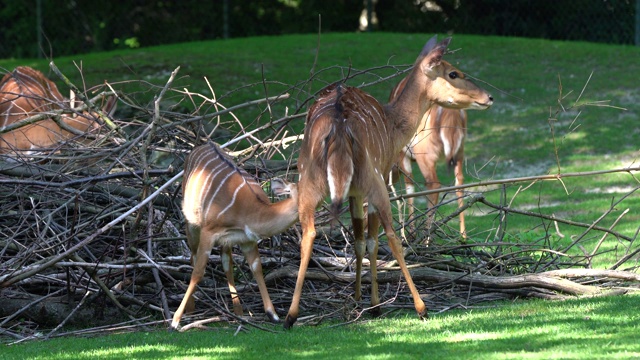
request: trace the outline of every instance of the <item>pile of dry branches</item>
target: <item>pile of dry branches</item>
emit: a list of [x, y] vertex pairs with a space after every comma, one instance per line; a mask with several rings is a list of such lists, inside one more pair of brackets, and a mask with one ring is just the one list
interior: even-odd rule
[[[262, 99], [225, 109], [213, 99], [201, 96], [203, 103], [218, 105], [215, 112], [202, 116], [193, 113], [183, 114], [160, 108], [167, 91], [195, 97], [170, 88], [177, 69], [149, 108], [138, 106], [124, 94], [116, 92], [121, 103], [134, 110], [129, 118], [116, 120], [120, 128], [97, 136], [94, 145], [78, 147], [69, 142], [57, 153], [10, 160], [0, 158], [0, 196], [2, 203], [0, 222], [0, 337], [15, 340], [104, 331], [108, 329], [162, 326], [179, 304], [190, 276], [189, 252], [184, 242], [179, 181], [184, 156], [194, 146], [221, 132], [221, 128], [209, 126], [240, 107], [257, 106], [264, 110], [287, 95]], [[503, 241], [498, 232], [495, 241], [465, 244], [453, 228], [446, 224], [456, 213], [441, 218], [432, 234], [429, 247], [423, 244], [425, 213], [411, 219], [413, 227], [397, 224], [406, 239], [407, 259], [415, 281], [431, 312], [478, 306], [492, 300], [531, 297], [554, 299], [577, 295], [595, 295], [636, 286], [640, 276], [630, 271], [588, 269], [590, 254], [572, 256], [550, 245], [547, 237], [521, 244]], [[327, 212], [320, 208], [317, 221], [320, 229], [302, 300], [300, 323], [316, 323], [326, 318], [356, 321], [366, 310], [368, 298], [358, 305], [352, 300], [353, 266], [352, 237], [348, 220], [341, 226], [329, 225]], [[196, 303], [197, 317], [215, 321], [238, 321], [258, 327], [263, 320], [261, 299], [242, 256], [235, 254], [240, 297], [250, 317], [238, 318], [229, 311], [230, 297], [218, 254], [214, 248], [206, 278], [200, 285]], [[239, 133], [226, 145], [250, 138], [253, 145], [234, 152], [243, 166], [262, 180], [295, 170], [295, 148], [299, 145], [278, 125], [305, 115], [301, 113], [270, 120], [262, 129], [270, 133], [268, 140], [246, 130]], [[295, 227], [288, 232], [260, 242], [263, 265], [272, 300], [281, 316], [287, 312], [297, 273], [299, 228]], [[384, 310], [414, 309], [392, 258], [383, 243], [377, 263]], [[628, 252], [616, 266], [621, 269], [634, 270], [624, 263], [638, 254], [634, 239], [607, 229], [550, 217], [546, 223], [563, 222], [627, 242]], [[502, 204], [490, 204], [481, 194], [468, 198], [468, 206], [481, 201], [503, 217], [519, 211]], [[274, 154], [283, 154], [286, 160], [274, 160]], [[79, 330], [67, 331], [67, 325]]]

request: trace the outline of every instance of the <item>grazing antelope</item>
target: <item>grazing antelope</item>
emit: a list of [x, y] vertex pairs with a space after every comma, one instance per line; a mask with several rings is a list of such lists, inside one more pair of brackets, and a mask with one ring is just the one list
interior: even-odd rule
[[[284, 328], [290, 328], [297, 320], [302, 289], [316, 234], [314, 219], [315, 209], [326, 194], [330, 194], [334, 214], [345, 199], [349, 198], [349, 206], [355, 240], [356, 266], [355, 299], [361, 300], [361, 273], [364, 254], [368, 250], [371, 263], [371, 306], [379, 305], [376, 264], [378, 248], [378, 229], [381, 221], [393, 254], [399, 265], [412, 295], [416, 311], [420, 317], [426, 316], [426, 308], [412, 280], [403, 256], [401, 243], [393, 229], [391, 208], [386, 186], [390, 171], [399, 153], [416, 132], [419, 120], [434, 103], [453, 108], [488, 108], [493, 102], [492, 96], [463, 77], [461, 72], [441, 59], [449, 43], [450, 38], [438, 43], [435, 36], [427, 43], [418, 57], [404, 89], [394, 101], [383, 107], [373, 97], [358, 89], [338, 84], [331, 85], [322, 91], [308, 112], [304, 136], [298, 161], [299, 176], [299, 210], [302, 232], [300, 266], [292, 302], [284, 324]], [[365, 241], [363, 201], [368, 198], [368, 236]]]
[[242, 316], [242, 308], [234, 284], [233, 265], [231, 249], [235, 245], [239, 245], [245, 256], [258, 285], [266, 313], [273, 322], [279, 320], [266, 288], [257, 246], [257, 240], [283, 232], [298, 220], [297, 201], [297, 186], [277, 178], [271, 180], [271, 188], [276, 195], [290, 194], [290, 198], [272, 204], [260, 185], [253, 177], [233, 163], [214, 143], [208, 143], [195, 148], [186, 159], [182, 185], [183, 197], [182, 209], [186, 220], [186, 233], [191, 254], [191, 263], [193, 267], [190, 283], [181, 303], [174, 315], [171, 327], [177, 329], [183, 313], [193, 311], [194, 305], [193, 294], [197, 285], [203, 277], [210, 253], [214, 246], [221, 246], [222, 265], [226, 275], [233, 302], [234, 314]]
[[[53, 82], [47, 78], [39, 71], [29, 67], [22, 66], [16, 68], [13, 72], [7, 73], [0, 81], [0, 130], [10, 125], [34, 115], [72, 107], [72, 102], [62, 96]], [[91, 131], [96, 131], [100, 126], [95, 120], [95, 113], [86, 112], [71, 115], [61, 114], [60, 118], [64, 128], [54, 121], [53, 116], [19, 128], [0, 134], [0, 154], [9, 153], [18, 154], [22, 152], [29, 154], [38, 151], [50, 150], [56, 147], [60, 143]], [[110, 116], [115, 110], [116, 104], [116, 97], [109, 97], [102, 110]]]
[[[443, 156], [449, 168], [454, 170], [455, 180], [455, 185], [462, 185], [464, 181], [463, 171], [464, 149], [464, 141], [467, 130], [467, 115], [465, 110], [444, 108], [436, 105], [431, 107], [422, 117], [415, 135], [400, 153], [400, 159], [397, 164], [401, 173], [405, 173], [406, 194], [414, 194], [415, 184], [412, 178], [412, 161], [417, 162], [428, 189], [432, 190], [441, 187], [436, 171], [436, 163]], [[395, 86], [390, 95], [389, 101], [391, 102], [399, 96], [406, 84], [408, 78], [405, 78]], [[428, 206], [433, 208], [438, 202], [439, 193], [432, 193], [427, 196]], [[463, 212], [460, 212], [460, 231], [463, 237], [467, 237]], [[408, 197], [409, 209], [409, 219], [413, 217], [414, 209], [413, 205], [414, 201], [413, 197]], [[427, 228], [431, 228], [435, 210], [428, 211]], [[457, 194], [459, 207], [463, 207], [463, 191], [458, 189]]]

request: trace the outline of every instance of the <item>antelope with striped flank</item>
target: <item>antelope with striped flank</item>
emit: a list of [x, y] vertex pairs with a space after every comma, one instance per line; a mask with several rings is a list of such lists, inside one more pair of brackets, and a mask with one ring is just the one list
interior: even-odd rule
[[[29, 67], [22, 66], [9, 73], [5, 74], [0, 83], [0, 131], [33, 115], [52, 113], [52, 111], [73, 108], [73, 100], [65, 99], [60, 93], [56, 85], [39, 71]], [[95, 112], [84, 111], [70, 115], [60, 114], [60, 121], [56, 122], [54, 114], [39, 121], [0, 134], [0, 154], [29, 155], [35, 152], [50, 151], [54, 150], [63, 142], [74, 139], [83, 141], [86, 134], [90, 132], [97, 132], [100, 127]], [[116, 98], [112, 96], [107, 98], [102, 109], [109, 117], [116, 109]]]
[[283, 232], [298, 220], [297, 201], [297, 185], [277, 178], [271, 180], [271, 188], [275, 195], [289, 194], [290, 198], [275, 203], [271, 203], [258, 182], [250, 175], [239, 167], [212, 142], [195, 148], [186, 159], [182, 185], [183, 197], [182, 209], [186, 220], [186, 235], [191, 254], [192, 273], [190, 282], [183, 299], [173, 318], [171, 329], [177, 329], [183, 313], [193, 311], [194, 307], [193, 295], [196, 287], [203, 277], [210, 253], [214, 246], [220, 246], [222, 261], [232, 299], [234, 312], [238, 316], [242, 315], [243, 310], [235, 288], [233, 272], [232, 247], [238, 244], [243, 252], [258, 285], [266, 313], [272, 321], [280, 321], [268, 294], [262, 271], [262, 267], [256, 241]]
[[[433, 106], [421, 119], [415, 134], [401, 152], [397, 165], [400, 170], [398, 175], [404, 174], [406, 191], [409, 195], [414, 193], [416, 184], [412, 175], [412, 162], [416, 162], [425, 180], [425, 184], [429, 190], [438, 189], [440, 185], [436, 170], [436, 162], [443, 157], [449, 169], [453, 169], [455, 177], [455, 185], [462, 185], [464, 181], [463, 171], [464, 151], [464, 142], [467, 132], [467, 112], [462, 109], [451, 109], [440, 106]], [[427, 213], [427, 229], [431, 228], [435, 212], [434, 208], [438, 203], [439, 193], [432, 193], [427, 196], [427, 206], [431, 208]], [[390, 95], [389, 102], [395, 100], [405, 87], [408, 78], [404, 78], [395, 86]], [[466, 230], [464, 216], [464, 212], [460, 212], [459, 218], [461, 235], [466, 239]], [[409, 206], [409, 220], [414, 216], [414, 197], [409, 197], [407, 201]], [[456, 191], [458, 206], [462, 207], [464, 203], [464, 190]], [[396, 175], [392, 181], [397, 181]], [[464, 73], [459, 75], [464, 77]]]
[[[383, 107], [373, 97], [358, 89], [339, 84], [331, 85], [322, 91], [308, 112], [303, 140], [298, 161], [299, 179], [299, 210], [302, 232], [300, 265], [292, 302], [284, 324], [287, 329], [293, 326], [299, 316], [299, 303], [316, 233], [314, 221], [315, 210], [326, 194], [330, 194], [334, 215], [344, 201], [348, 198], [355, 242], [356, 263], [355, 300], [361, 300], [362, 261], [366, 250], [369, 254], [371, 279], [371, 304], [375, 309], [380, 303], [378, 291], [376, 264], [378, 248], [378, 230], [380, 221], [388, 238], [388, 242], [411, 292], [416, 311], [421, 318], [427, 315], [427, 309], [414, 284], [404, 259], [401, 242], [394, 232], [390, 202], [386, 186], [390, 171], [400, 152], [416, 132], [420, 120], [430, 107], [436, 104], [456, 109], [473, 108], [485, 109], [492, 105], [493, 99], [488, 93], [460, 75], [460, 71], [441, 59], [451, 39], [446, 39], [439, 44], [435, 36], [427, 42], [417, 59], [404, 88], [395, 100]], [[368, 199], [368, 234], [365, 240], [363, 200]]]

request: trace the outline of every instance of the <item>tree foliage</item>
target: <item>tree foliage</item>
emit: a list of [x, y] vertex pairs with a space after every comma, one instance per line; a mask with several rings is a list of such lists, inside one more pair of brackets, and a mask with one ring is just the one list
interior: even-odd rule
[[[187, 0], [140, 0], [127, 2], [76, 0], [28, 0], [22, 1], [0, 0], [0, 58], [17, 57], [56, 56], [122, 48], [232, 37], [318, 32], [357, 31], [360, 17], [366, 7], [366, 1], [340, 0], [329, 1], [311, 0], [223, 0], [209, 1]], [[539, 0], [535, 2], [503, 0], [373, 0], [378, 20], [375, 29], [393, 32], [459, 33], [532, 37], [633, 44], [636, 3], [630, 0]], [[39, 32], [44, 40], [38, 45]]]

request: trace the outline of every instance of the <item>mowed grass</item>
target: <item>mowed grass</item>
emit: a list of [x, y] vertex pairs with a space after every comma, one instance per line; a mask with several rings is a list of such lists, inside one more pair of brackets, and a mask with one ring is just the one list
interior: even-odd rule
[[[640, 53], [639, 47], [527, 39], [454, 35], [446, 59], [479, 80], [479, 84], [492, 91], [496, 103], [490, 110], [470, 112], [466, 146], [466, 182], [525, 176], [599, 170], [638, 166], [640, 147], [638, 140]], [[418, 322], [411, 313], [343, 327], [298, 327], [290, 332], [273, 334], [254, 330], [234, 336], [235, 328], [216, 328], [211, 332], [192, 331], [187, 334], [168, 334], [163, 331], [118, 335], [89, 339], [55, 340], [8, 347], [2, 356], [29, 358], [185, 358], [290, 357], [297, 358], [356, 357], [367, 358], [411, 358], [428, 356], [456, 358], [632, 358], [640, 356], [637, 343], [638, 295], [554, 302], [530, 301], [483, 310], [453, 311], [437, 315], [425, 323]], [[397, 73], [412, 64], [423, 45], [434, 34], [322, 34], [319, 45], [317, 35], [297, 35], [202, 42], [55, 58], [56, 65], [77, 85], [88, 88], [108, 81], [114, 88], [128, 94], [138, 105], [147, 105], [165, 84], [171, 71], [180, 66], [177, 79], [164, 101], [201, 115], [215, 110], [210, 105], [199, 108], [180, 92], [184, 89], [211, 97], [215, 96], [226, 106], [288, 92], [292, 99], [273, 106], [271, 116], [263, 105], [236, 112], [247, 130], [295, 111], [305, 111], [314, 92], [329, 83], [364, 69], [374, 69], [347, 82], [357, 87]], [[497, 204], [503, 195], [513, 207], [589, 224], [594, 222], [616, 202], [639, 185], [635, 174], [620, 173], [549, 181], [467, 189], [482, 194]], [[552, 249], [564, 249], [585, 229], [558, 224], [563, 237], [558, 236], [552, 223], [535, 217], [509, 215], [506, 241], [536, 241], [547, 236]], [[633, 194], [620, 203], [598, 223], [606, 228], [629, 209], [613, 229], [633, 238], [640, 223], [640, 196]], [[467, 225], [471, 242], [493, 241], [500, 216], [486, 207], [477, 205], [468, 210]], [[593, 267], [608, 268], [629, 251], [629, 242], [608, 236], [593, 261]], [[383, 103], [400, 76], [365, 88]], [[0, 67], [10, 70], [17, 65], [31, 65], [49, 74], [47, 60], [6, 60], [0, 60]], [[589, 253], [594, 249], [602, 234], [592, 231], [580, 245]], [[301, 133], [304, 121], [300, 118], [287, 125], [291, 133]], [[453, 184], [452, 176], [440, 165], [442, 183]], [[446, 216], [456, 205], [446, 205], [439, 212]], [[637, 265], [637, 257], [626, 264], [625, 268]], [[75, 68], [74, 61], [82, 67], [81, 73]], [[582, 253], [576, 246], [569, 253]], [[421, 179], [416, 167], [413, 175]]]
[[427, 321], [420, 321], [411, 314], [393, 314], [389, 317], [342, 326], [301, 326], [285, 332], [280, 326], [273, 327], [273, 332], [250, 329], [239, 330], [233, 324], [212, 328], [208, 331], [192, 331], [185, 333], [170, 333], [165, 330], [117, 334], [87, 338], [61, 338], [9, 346], [3, 349], [3, 359], [166, 359], [348, 359], [414, 359], [418, 358], [475, 359], [632, 359], [640, 357], [640, 344], [637, 340], [640, 316], [637, 311], [638, 295], [626, 295], [555, 302], [536, 300], [511, 304], [500, 304], [496, 307], [463, 311], [455, 310], [433, 316]]

